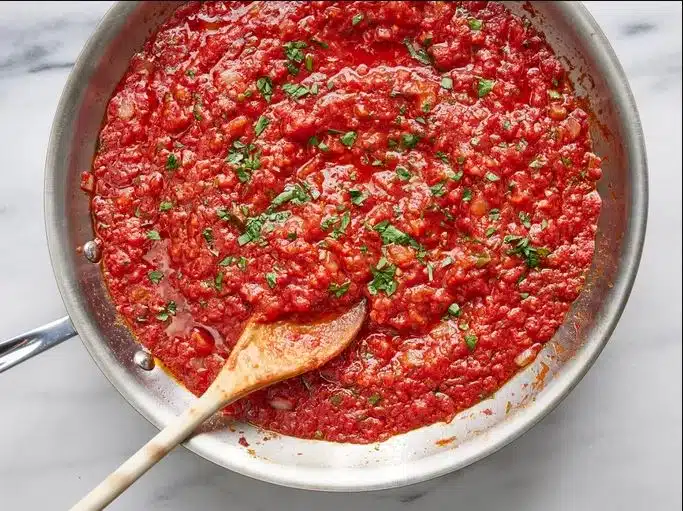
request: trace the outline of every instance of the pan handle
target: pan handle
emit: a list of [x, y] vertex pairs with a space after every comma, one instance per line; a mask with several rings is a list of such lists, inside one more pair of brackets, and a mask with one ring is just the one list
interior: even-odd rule
[[68, 316], [57, 320], [10, 339], [4, 341], [0, 341], [0, 373], [48, 349], [53, 347], [70, 338], [77, 334]]

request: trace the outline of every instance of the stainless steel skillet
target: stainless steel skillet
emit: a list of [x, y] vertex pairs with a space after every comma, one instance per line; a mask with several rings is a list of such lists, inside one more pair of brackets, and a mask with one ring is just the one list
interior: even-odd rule
[[[647, 170], [644, 143], [637, 111], [623, 72], [606, 38], [581, 4], [560, 2], [538, 2], [529, 20], [545, 33], [550, 44], [564, 60], [577, 91], [586, 97], [596, 118], [593, 135], [597, 152], [606, 159], [600, 189], [604, 201], [599, 226], [596, 255], [584, 291], [559, 331], [534, 362], [490, 399], [458, 415], [450, 424], [437, 424], [392, 438], [384, 443], [367, 446], [310, 441], [270, 434], [246, 425], [230, 429], [217, 417], [204, 433], [187, 442], [187, 448], [222, 466], [259, 479], [293, 487], [335, 491], [357, 491], [394, 487], [419, 482], [463, 467], [498, 450], [533, 426], [566, 396], [595, 361], [619, 319], [634, 280], [644, 240], [647, 209]], [[69, 316], [9, 341], [0, 342], [0, 372], [78, 333], [105, 376], [140, 413], [161, 428], [193, 398], [158, 368], [151, 368], [127, 329], [119, 323], [95, 263], [97, 254], [87, 242], [93, 238], [87, 198], [79, 189], [79, 172], [90, 167], [98, 131], [108, 98], [127, 67], [128, 60], [148, 36], [176, 7], [176, 2], [119, 2], [108, 12], [85, 47], [71, 73], [55, 115], [45, 168], [45, 211], [47, 235], [54, 272]], [[514, 13], [530, 15], [525, 4], [509, 2]], [[253, 452], [237, 444], [242, 430]]]

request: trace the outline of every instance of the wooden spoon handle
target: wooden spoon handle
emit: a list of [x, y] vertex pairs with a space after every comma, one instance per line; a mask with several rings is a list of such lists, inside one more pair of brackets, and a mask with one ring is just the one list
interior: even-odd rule
[[225, 393], [216, 392], [209, 388], [195, 403], [161, 431], [105, 479], [87, 495], [71, 508], [71, 511], [88, 511], [101, 510], [110, 503], [176, 446], [184, 440], [201, 424], [227, 403]]

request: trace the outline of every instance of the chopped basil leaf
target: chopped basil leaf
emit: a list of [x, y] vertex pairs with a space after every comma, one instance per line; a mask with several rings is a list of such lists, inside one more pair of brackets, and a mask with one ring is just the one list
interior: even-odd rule
[[260, 238], [262, 229], [267, 222], [276, 223], [283, 223], [292, 213], [288, 211], [284, 211], [282, 212], [269, 212], [263, 213], [257, 217], [251, 217], [246, 220], [244, 232], [237, 239], [239, 245], [241, 246], [257, 240]]
[[171, 210], [173, 207], [173, 203], [169, 201], [162, 201], [159, 206], [159, 211], [161, 211], [162, 212]]
[[156, 271], [152, 271], [148, 272], [148, 278], [152, 283], [157, 284], [162, 280], [164, 276], [163, 272], [155, 270]]
[[562, 99], [563, 97], [563, 95], [557, 91], [553, 90], [547, 90], [548, 94], [551, 99]]
[[403, 181], [408, 181], [412, 176], [410, 172], [404, 167], [400, 166], [398, 166], [395, 171], [398, 178]]
[[452, 78], [448, 77], [442, 77], [441, 82], [441, 88], [448, 90], [452, 90], [453, 88], [453, 82]]
[[211, 244], [214, 240], [213, 232], [211, 228], [206, 228], [202, 231], [202, 235], [207, 243]]
[[441, 197], [446, 194], [445, 183], [444, 181], [441, 181], [430, 187], [430, 190], [433, 196], [437, 197]]
[[378, 393], [375, 393], [368, 397], [368, 401], [371, 406], [375, 406], [380, 402], [382, 398], [381, 397]]
[[491, 172], [487, 172], [485, 176], [487, 180], [491, 182], [495, 182], [500, 180], [500, 177], [497, 175]]
[[454, 181], [458, 181], [461, 180], [464, 174], [465, 173], [461, 170], [459, 170], [451, 175], [447, 176]]
[[178, 159], [175, 154], [171, 153], [169, 153], [165, 166], [166, 170], [175, 170], [179, 167], [179, 163]]
[[542, 219], [541, 224], [541, 229], [544, 230], [548, 228], [548, 221], [546, 219]]
[[490, 227], [486, 229], [485, 235], [488, 239], [489, 238], [494, 234], [496, 233], [497, 229], [494, 227]]
[[271, 101], [273, 90], [273, 86], [272, 81], [269, 77], [265, 76], [257, 79], [256, 86], [259, 91], [264, 98], [268, 103]]
[[500, 210], [496, 208], [489, 210], [489, 218], [493, 220], [498, 220], [500, 217]]
[[256, 123], [254, 127], [255, 135], [256, 137], [260, 136], [267, 127], [268, 126], [270, 122], [268, 118], [262, 115], [263, 116], [260, 116]]
[[245, 271], [248, 263], [248, 260], [244, 257], [240, 257], [238, 260], [237, 265], [240, 270]]
[[511, 122], [507, 119], [503, 121], [502, 125], [503, 129], [508, 130], [512, 129], [511, 128]]
[[359, 13], [355, 15], [354, 15], [352, 19], [352, 26], [355, 26], [361, 22], [364, 18], [364, 14], [363, 13]]
[[147, 239], [157, 241], [161, 240], [160, 234], [155, 230], [149, 230], [151, 231], [147, 231], [146, 235]]
[[318, 83], [313, 83], [310, 88], [310, 90], [311, 94], [316, 95], [319, 93], [319, 87]]
[[365, 245], [361, 245], [359, 249], [360, 249], [361, 253], [365, 254], [368, 253], [368, 247]]
[[443, 152], [439, 151], [438, 150], [435, 154], [437, 158], [441, 160], [443, 162], [448, 165], [450, 165], [450, 162], [447, 154]]
[[428, 66], [432, 64], [432, 60], [431, 56], [427, 52], [427, 51], [421, 48], [417, 49], [415, 48], [414, 43], [409, 39], [407, 38], [403, 41], [411, 57], [421, 63]]
[[314, 44], [318, 45], [319, 46], [323, 49], [328, 49], [329, 47], [330, 46], [326, 43], [322, 41], [312, 38], [309, 40]]
[[452, 317], [459, 317], [461, 314], [461, 310], [460, 306], [456, 303], [452, 303], [448, 308], [447, 311], [448, 315]]
[[420, 123], [424, 125], [427, 124], [427, 120], [422, 117], [417, 117], [416, 116], [415, 121]]
[[223, 290], [222, 289], [222, 283], [224, 278], [224, 274], [220, 272], [215, 276], [214, 281], [214, 287], [219, 291]]
[[394, 278], [396, 271], [396, 266], [389, 263], [386, 258], [382, 257], [374, 268], [370, 268], [374, 277], [372, 281], [368, 283], [368, 290], [371, 295], [375, 295], [382, 290], [387, 296], [391, 296], [397, 289], [398, 285]]
[[309, 88], [300, 84], [287, 83], [282, 86], [285, 93], [286, 93], [291, 97], [295, 99], [300, 99], [304, 97], [310, 93]]
[[157, 314], [156, 318], [161, 321], [167, 321], [171, 316], [175, 316], [177, 311], [176, 303], [173, 301], [169, 301], [162, 311]]
[[337, 298], [339, 298], [348, 292], [350, 285], [350, 281], [347, 281], [342, 284], [332, 283], [329, 286], [328, 290], [332, 294]]
[[426, 268], [427, 268], [428, 276], [428, 281], [431, 282], [433, 281], [433, 266], [431, 263], [427, 263]]
[[287, 202], [291, 202], [296, 205], [301, 205], [311, 200], [311, 198], [305, 187], [300, 184], [288, 184], [283, 191], [274, 198], [271, 203], [270, 208], [276, 208]]
[[518, 213], [519, 218], [522, 223], [527, 229], [531, 229], [531, 222], [530, 215], [527, 213], [522, 211]]
[[352, 204], [353, 204], [357, 206], [362, 206], [363, 202], [367, 199], [367, 196], [362, 193], [361, 191], [357, 190], [349, 190], [349, 196], [350, 194]]
[[418, 249], [420, 248], [420, 244], [412, 237], [394, 226], [387, 220], [385, 220], [375, 225], [373, 229], [380, 234], [380, 236], [384, 245], [393, 244], [408, 246]]
[[445, 268], [451, 265], [454, 261], [452, 257], [451, 256], [447, 256], [443, 261], [441, 265], [441, 268]]
[[292, 41], [284, 44], [283, 46], [285, 55], [287, 59], [298, 64], [300, 64], [304, 59], [304, 54], [301, 50], [307, 47], [306, 43], [302, 41]]
[[229, 266], [235, 263], [235, 259], [236, 260], [234, 256], [227, 256], [217, 264], [220, 266]]
[[541, 168], [548, 162], [542, 157], [541, 157], [534, 159], [530, 164], [529, 162], [529, 167], [536, 169]]
[[307, 54], [305, 58], [305, 67], [307, 71], [312, 72], [313, 70], [313, 55], [309, 54]]
[[478, 31], [482, 29], [483, 23], [482, 21], [474, 18], [470, 18], [469, 20], [468, 18], [468, 25], [470, 29], [474, 31]]
[[371, 165], [374, 167], [380, 167], [384, 165], [384, 164], [381, 160], [375, 159], [372, 163]]
[[463, 201], [467, 202], [471, 200], [472, 198], [472, 193], [470, 189], [469, 188], [465, 188], [464, 190], [463, 188], [462, 199]]
[[335, 228], [331, 235], [335, 239], [339, 239], [345, 232], [350, 223], [351, 219], [351, 214], [347, 210], [342, 216], [341, 221], [339, 227]]
[[465, 337], [465, 341], [470, 351], [474, 351], [476, 347], [478, 340], [477, 336], [473, 334], [466, 334]]
[[507, 235], [503, 238], [505, 243], [513, 245], [512, 249], [507, 251], [507, 255], [517, 255], [523, 258], [528, 268], [535, 268], [539, 266], [541, 259], [547, 257], [551, 251], [547, 248], [543, 247], [533, 247], [530, 243], [529, 239], [514, 235]]
[[524, 293], [520, 293], [520, 298], [523, 300], [529, 297], [530, 295], [529, 293], [523, 292]]
[[240, 182], [245, 183], [249, 181], [251, 177], [252, 171], [260, 168], [260, 153], [254, 144], [245, 144], [236, 139], [233, 144], [225, 161], [234, 166], [234, 170]]
[[357, 133], [354, 131], [350, 131], [345, 133], [340, 137], [340, 139], [341, 143], [347, 147], [352, 147], [357, 138]]
[[489, 94], [492, 91], [495, 84], [495, 80], [488, 80], [483, 78], [479, 78], [477, 86], [477, 93], [479, 98], [482, 98]]
[[411, 149], [415, 147], [420, 140], [421, 137], [412, 133], [407, 133], [402, 135], [402, 142], [403, 146], [409, 149]]
[[276, 273], [270, 272], [265, 274], [265, 278], [268, 285], [272, 290], [276, 285], [277, 283], [277, 277]]
[[334, 406], [336, 407], [340, 405], [342, 401], [343, 397], [341, 393], [333, 394], [330, 398], [330, 403]]

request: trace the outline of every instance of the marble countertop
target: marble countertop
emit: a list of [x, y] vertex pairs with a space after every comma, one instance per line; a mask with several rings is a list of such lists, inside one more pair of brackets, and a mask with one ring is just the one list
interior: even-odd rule
[[[645, 132], [650, 168], [650, 212], [647, 239], [639, 274], [625, 313], [608, 346], [584, 380], [558, 408], [522, 438], [488, 458], [454, 474], [409, 488], [364, 494], [323, 494], [277, 487], [225, 471], [183, 449], [177, 449], [110, 507], [121, 510], [174, 510], [295, 511], [325, 509], [339, 511], [413, 509], [435, 511], [444, 509], [605, 510], [681, 510], [681, 3], [649, 2], [588, 2], [588, 6], [608, 36], [624, 66], [639, 107]], [[0, 143], [3, 159], [0, 189], [0, 340], [65, 315], [49, 262], [42, 216], [43, 163], [50, 125], [61, 90], [78, 52], [110, 2], [0, 2]], [[122, 399], [91, 361], [80, 341], [74, 339], [0, 376], [0, 510], [66, 509], [154, 433], [155, 429]]]

